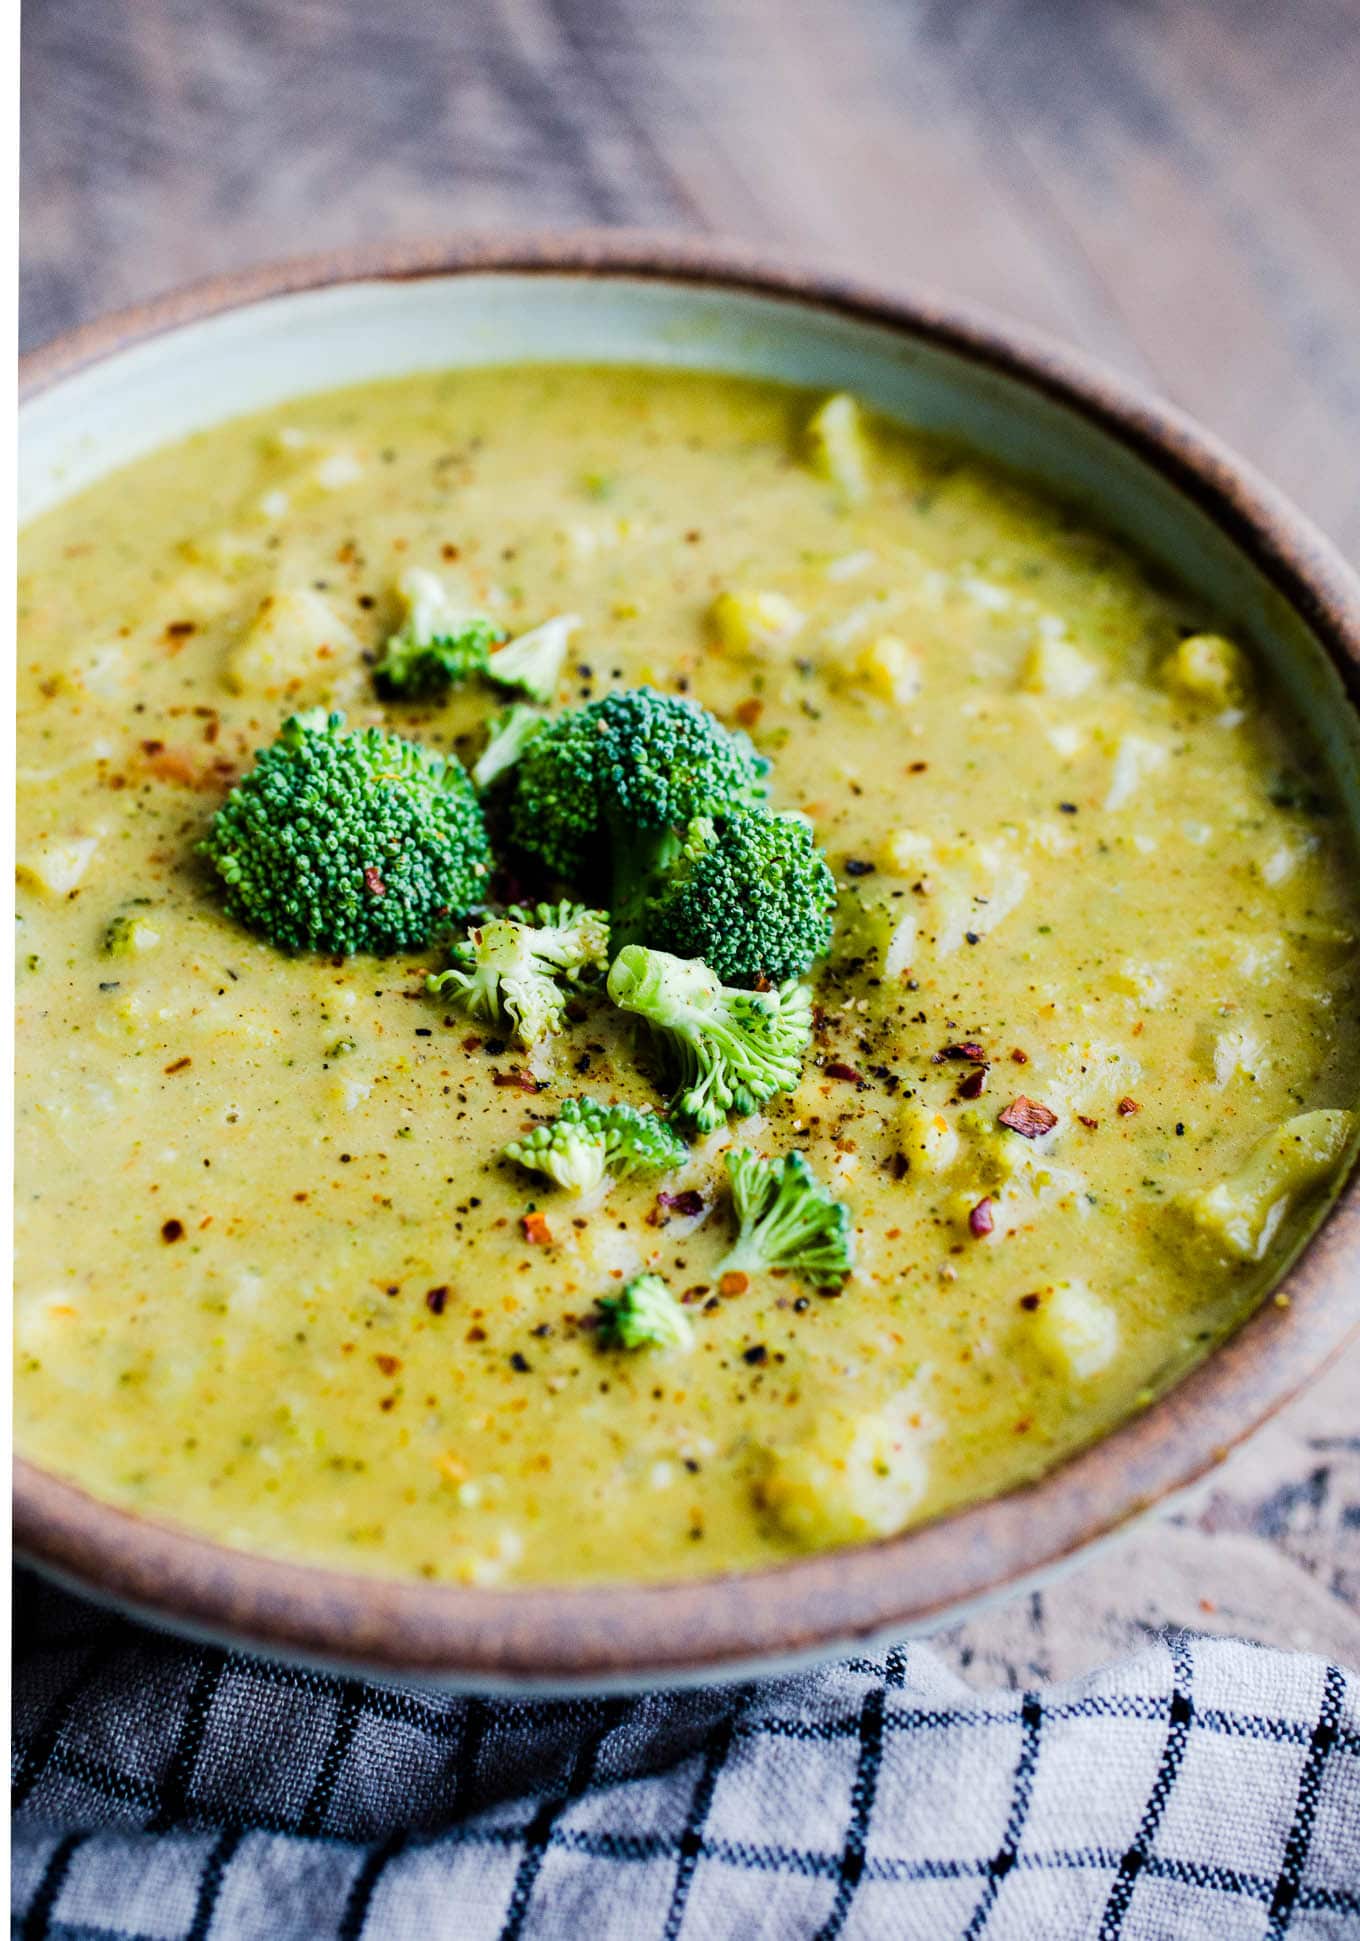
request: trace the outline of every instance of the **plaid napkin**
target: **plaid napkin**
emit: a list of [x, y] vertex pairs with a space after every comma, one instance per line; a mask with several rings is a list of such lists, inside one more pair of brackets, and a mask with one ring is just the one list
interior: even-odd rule
[[1078, 1941], [1353, 1941], [1360, 1936], [1360, 1680], [1317, 1659], [1173, 1632], [1130, 1659], [1063, 1687], [977, 1694], [920, 1644], [779, 1681], [642, 1697], [524, 1702], [453, 1697], [321, 1675], [168, 1639], [21, 1576], [16, 1587], [14, 1932], [61, 1941], [490, 1941], [490, 1937], [602, 1941], [854, 1941]]

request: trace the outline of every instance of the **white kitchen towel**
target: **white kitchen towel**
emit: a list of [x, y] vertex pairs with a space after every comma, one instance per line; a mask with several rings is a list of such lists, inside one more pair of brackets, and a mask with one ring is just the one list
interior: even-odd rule
[[981, 1693], [968, 1688], [920, 1643], [790, 1678], [680, 1693], [563, 1701], [480, 1700], [330, 1677], [166, 1638], [19, 1575], [16, 1592], [13, 1932], [57, 1941], [805, 1941], [1324, 1941], [1360, 1938], [1360, 1679], [1316, 1658], [1176, 1632], [1152, 1641], [1136, 1656], [1061, 1687]]

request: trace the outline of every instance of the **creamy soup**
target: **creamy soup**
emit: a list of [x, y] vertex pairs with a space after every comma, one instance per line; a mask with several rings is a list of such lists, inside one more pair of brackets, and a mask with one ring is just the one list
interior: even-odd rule
[[[1355, 852], [1315, 750], [1219, 619], [1076, 514], [968, 454], [781, 388], [677, 373], [536, 368], [433, 375], [316, 397], [205, 433], [114, 476], [38, 521], [21, 542], [20, 635], [16, 1442], [24, 1453], [109, 1499], [243, 1547], [364, 1571], [474, 1583], [696, 1576], [880, 1535], [1031, 1478], [1149, 1402], [1259, 1302], [1345, 1167], [1360, 1083]], [[228, 915], [198, 847], [226, 793], [295, 708], [325, 704], [475, 762], [501, 698], [476, 679], [422, 706], [379, 699], [370, 663], [402, 617], [397, 590], [414, 566], [512, 633], [577, 615], [555, 709], [643, 683], [698, 699], [770, 757], [771, 802], [809, 816], [839, 888], [833, 951], [810, 972], [816, 1030], [795, 1091], [695, 1139], [679, 1168], [579, 1200], [502, 1154], [570, 1096], [665, 1106], [657, 1047], [595, 985], [575, 990], [561, 1031], [528, 1051], [425, 988], [447, 948], [347, 959], [281, 953]], [[771, 1156], [797, 1151], [851, 1213], [856, 1266], [837, 1290], [789, 1273], [721, 1274], [734, 1223], [722, 1150], [733, 1142]], [[596, 1305], [645, 1269], [663, 1276], [691, 1325], [671, 1346], [609, 1346]]]

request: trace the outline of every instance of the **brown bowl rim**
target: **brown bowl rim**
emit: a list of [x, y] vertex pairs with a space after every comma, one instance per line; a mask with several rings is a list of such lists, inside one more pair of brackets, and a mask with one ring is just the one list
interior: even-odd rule
[[[886, 1540], [756, 1570], [674, 1583], [480, 1589], [366, 1576], [230, 1549], [176, 1526], [116, 1507], [16, 1454], [12, 1535], [19, 1554], [71, 1584], [173, 1627], [382, 1676], [487, 1687], [561, 1687], [694, 1678], [817, 1656], [860, 1639], [913, 1633], [1011, 1591], [1194, 1484], [1290, 1399], [1360, 1329], [1360, 1170], [1356, 1170], [1277, 1288], [1223, 1345], [1147, 1410], [1034, 1482]], [[67, 332], [21, 360], [21, 397], [29, 399], [87, 366], [159, 333], [273, 296], [345, 283], [495, 273], [651, 278], [786, 300], [929, 342], [1033, 388], [1095, 424], [1160, 472], [1215, 522], [1319, 637], [1354, 703], [1360, 704], [1360, 583], [1328, 542], [1246, 463], [1174, 408], [1034, 331], [920, 290], [877, 286], [726, 243], [613, 231], [495, 236], [471, 234], [424, 243], [340, 251], [214, 278]]]

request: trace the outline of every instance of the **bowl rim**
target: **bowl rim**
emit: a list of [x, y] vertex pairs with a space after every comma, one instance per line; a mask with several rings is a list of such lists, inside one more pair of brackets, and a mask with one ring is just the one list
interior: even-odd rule
[[[491, 1589], [382, 1578], [232, 1549], [180, 1527], [109, 1504], [15, 1453], [12, 1537], [18, 1554], [69, 1583], [172, 1627], [294, 1657], [388, 1676], [482, 1688], [574, 1688], [719, 1676], [828, 1654], [866, 1638], [908, 1634], [1017, 1589], [1195, 1483], [1298, 1392], [1360, 1329], [1360, 1168], [1355, 1168], [1313, 1236], [1267, 1299], [1219, 1347], [1150, 1407], [1033, 1482], [874, 1543], [799, 1558], [750, 1572], [671, 1582]], [[1328, 541], [1249, 465], [1181, 412], [1041, 333], [917, 288], [873, 284], [731, 243], [618, 230], [487, 235], [474, 232], [422, 243], [341, 250], [212, 278], [92, 321], [20, 359], [20, 397], [25, 402], [136, 343], [275, 296], [348, 284], [492, 274], [659, 280], [791, 302], [930, 343], [1027, 386], [1086, 418], [1148, 463], [1206, 513], [1314, 632], [1360, 707], [1360, 582]]]

